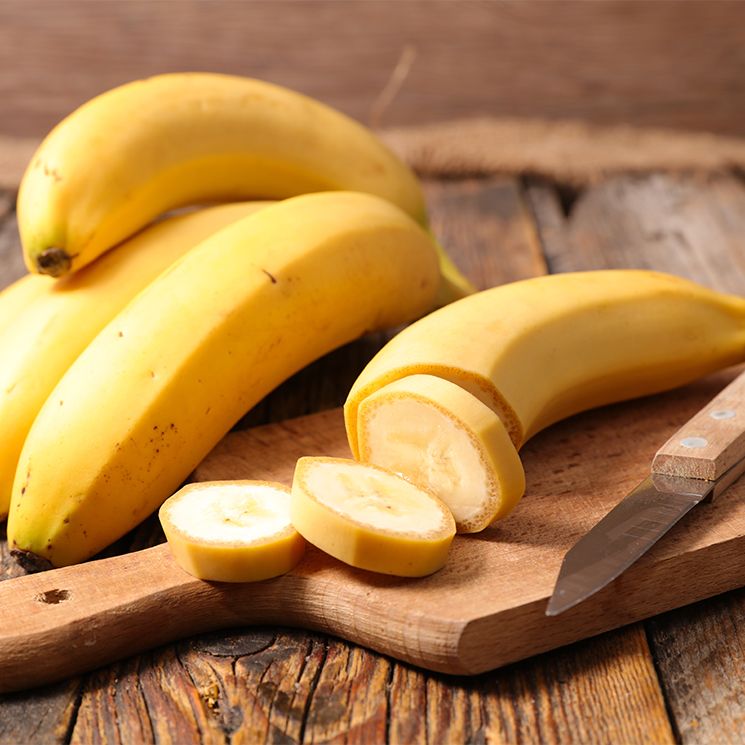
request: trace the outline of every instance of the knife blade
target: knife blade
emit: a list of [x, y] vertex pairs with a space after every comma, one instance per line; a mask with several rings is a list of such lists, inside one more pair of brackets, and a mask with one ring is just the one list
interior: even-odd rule
[[553, 593], [546, 608], [546, 615], [555, 616], [578, 604], [608, 585], [633, 564], [680, 520], [701, 502], [714, 500], [745, 472], [745, 373], [742, 373], [670, 438], [655, 455], [651, 469], [651, 475], [646, 478], [568, 551], [562, 563]]

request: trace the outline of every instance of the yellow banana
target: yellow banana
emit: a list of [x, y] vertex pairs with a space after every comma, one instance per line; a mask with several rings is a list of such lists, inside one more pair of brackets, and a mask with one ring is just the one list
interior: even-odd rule
[[249, 202], [214, 207], [165, 220], [147, 229], [76, 274], [56, 281], [47, 277], [31, 276], [20, 281], [33, 297], [4, 330], [0, 329], [0, 451], [0, 519], [7, 515], [14, 476], [24, 441], [33, 421], [50, 393], [72, 363], [99, 331], [141, 290], [177, 259], [211, 234], [271, 203], [265, 202]]
[[[351, 390], [344, 408], [349, 442], [356, 457], [396, 470], [429, 487], [455, 510], [467, 495], [460, 494], [458, 484], [469, 484], [466, 465], [491, 448], [520, 448], [529, 437], [552, 423], [586, 409], [676, 387], [712, 371], [745, 360], [745, 299], [711, 291], [683, 279], [649, 271], [613, 270], [540, 277], [487, 290], [440, 309], [407, 328], [389, 342], [364, 369]], [[503, 484], [501, 490], [485, 484], [481, 514], [471, 503], [469, 509], [479, 520], [463, 520], [459, 530], [479, 530], [497, 516], [504, 516], [521, 496], [523, 487], [513, 454], [504, 451], [500, 458], [484, 459], [486, 479]], [[457, 386], [469, 395], [462, 400], [448, 393], [434, 398], [427, 376], [436, 376]], [[485, 434], [499, 427], [474, 405], [480, 401], [498, 415], [513, 444], [503, 437]], [[439, 441], [439, 451], [449, 454], [447, 472], [425, 447], [415, 448], [416, 442]], [[412, 429], [412, 404], [419, 406], [419, 430]], [[429, 420], [420, 412], [429, 405], [434, 409]], [[455, 424], [450, 432], [443, 429], [443, 419]]]
[[238, 419], [276, 385], [314, 359], [368, 331], [404, 323], [431, 309], [440, 279], [436, 251], [427, 233], [392, 203], [364, 193], [332, 192], [296, 197], [264, 209], [214, 234], [151, 284], [105, 327], [65, 374], [37, 416], [23, 448], [13, 489], [8, 528], [10, 545], [31, 563], [45, 560], [58, 567], [86, 559], [123, 534], [159, 506]]
[[[23, 313], [35, 300], [38, 296], [43, 294], [54, 284], [52, 278], [35, 275], [26, 275], [0, 291], [0, 335], [20, 318]], [[0, 355], [3, 365], [6, 360], [6, 355]]]
[[[124, 85], [96, 97], [68, 116], [50, 133], [32, 159], [21, 184], [18, 200], [19, 227], [28, 270], [57, 276], [77, 270], [163, 213], [177, 206], [227, 199], [284, 198], [309, 192], [339, 189], [367, 192], [388, 199], [424, 225], [426, 220], [424, 199], [416, 177], [369, 130], [344, 115], [308, 97], [268, 83], [241, 77], [204, 73], [180, 73], [162, 75]], [[444, 293], [456, 291], [458, 297], [473, 291], [470, 285], [443, 256]]]

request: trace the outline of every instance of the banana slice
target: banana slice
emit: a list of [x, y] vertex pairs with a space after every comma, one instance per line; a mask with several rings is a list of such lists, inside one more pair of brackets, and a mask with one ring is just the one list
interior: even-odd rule
[[517, 503], [525, 490], [525, 474], [517, 451], [500, 417], [477, 398], [454, 383], [434, 376], [421, 374], [405, 377], [380, 389], [360, 403], [357, 422], [360, 461], [374, 464], [399, 474], [434, 493], [447, 504], [454, 516], [458, 532], [476, 532], [508, 513]]
[[287, 572], [299, 562], [303, 554], [305, 543], [290, 522], [290, 490], [281, 484], [261, 481], [222, 481], [188, 484], [167, 500], [160, 508], [159, 517], [176, 562], [186, 571], [199, 579], [228, 582], [248, 582], [268, 579]]
[[445, 564], [455, 529], [453, 518], [446, 506], [434, 495], [383, 469], [344, 459], [321, 457], [304, 457], [297, 462], [292, 489], [291, 513], [293, 525], [308, 541], [329, 554], [352, 566], [391, 575], [417, 577], [433, 573]]

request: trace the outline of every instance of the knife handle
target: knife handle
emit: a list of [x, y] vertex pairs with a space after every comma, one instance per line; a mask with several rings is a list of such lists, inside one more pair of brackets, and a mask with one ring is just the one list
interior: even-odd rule
[[745, 459], [745, 372], [743, 372], [682, 427], [662, 446], [653, 459], [652, 473], [716, 481], [735, 464]]

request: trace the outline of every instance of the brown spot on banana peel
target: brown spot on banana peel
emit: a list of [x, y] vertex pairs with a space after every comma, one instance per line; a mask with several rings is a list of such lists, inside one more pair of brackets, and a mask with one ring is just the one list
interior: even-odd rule
[[62, 181], [62, 177], [58, 171], [54, 168], [49, 167], [48, 163], [43, 163], [43, 169], [44, 175], [53, 179], [55, 183]]
[[69, 272], [74, 256], [69, 255], [65, 249], [57, 247], [49, 247], [35, 257], [35, 262], [39, 273], [48, 275], [54, 277], [59, 277]]

